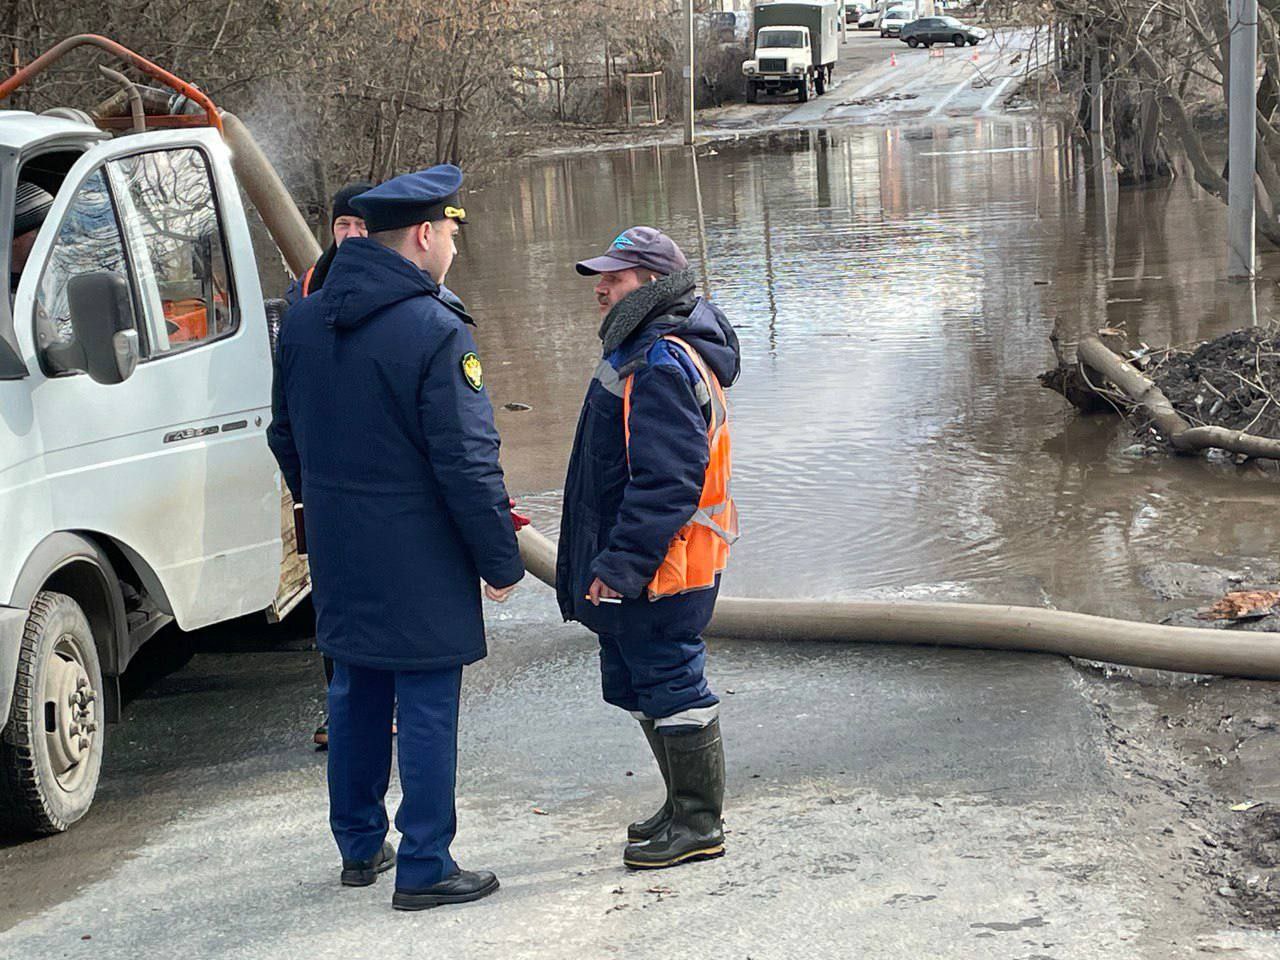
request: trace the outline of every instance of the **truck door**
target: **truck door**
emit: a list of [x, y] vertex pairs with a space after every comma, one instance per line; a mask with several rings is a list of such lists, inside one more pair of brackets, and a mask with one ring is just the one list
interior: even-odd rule
[[[275, 595], [281, 552], [279, 479], [263, 433], [270, 416], [271, 361], [256, 264], [228, 152], [216, 131], [204, 129], [133, 135], [92, 147], [71, 169], [49, 215], [50, 228], [42, 231], [17, 292], [14, 311], [23, 350], [33, 377], [32, 410], [44, 462], [40, 498], [54, 529], [85, 530], [108, 536], [156, 575], [169, 610], [185, 630], [270, 606]], [[49, 348], [72, 341], [67, 284], [82, 273], [113, 273], [127, 283], [141, 355], [134, 373], [121, 383], [104, 385], [65, 365], [68, 351]]]

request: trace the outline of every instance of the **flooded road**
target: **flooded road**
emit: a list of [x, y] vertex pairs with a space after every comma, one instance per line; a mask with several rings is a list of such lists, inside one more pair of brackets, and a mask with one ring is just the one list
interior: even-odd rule
[[[556, 501], [579, 404], [599, 352], [591, 287], [571, 267], [632, 223], [659, 225], [675, 235], [738, 327], [744, 347], [743, 376], [734, 390], [735, 480], [745, 531], [725, 584], [734, 595], [849, 599], [884, 592], [1054, 605], [1083, 612], [1138, 617], [1160, 613], [1142, 573], [1159, 560], [1219, 563], [1267, 556], [1280, 531], [1273, 471], [1135, 457], [1112, 419], [1083, 420], [1035, 379], [1055, 361], [1048, 337], [1058, 317], [1066, 339], [1109, 325], [1153, 346], [1208, 337], [1273, 315], [1275, 283], [1259, 282], [1256, 305], [1244, 289], [1222, 282], [1224, 208], [1188, 180], [1146, 191], [1097, 190], [1085, 161], [1055, 130], [1015, 119], [966, 118], [928, 127], [801, 130], [698, 148], [704, 242], [699, 240], [699, 204], [689, 149], [656, 147], [530, 163], [467, 201], [473, 213], [451, 281], [477, 315], [511, 486], [532, 503], [538, 524], [555, 534]], [[503, 411], [507, 402], [530, 403], [532, 411]]]

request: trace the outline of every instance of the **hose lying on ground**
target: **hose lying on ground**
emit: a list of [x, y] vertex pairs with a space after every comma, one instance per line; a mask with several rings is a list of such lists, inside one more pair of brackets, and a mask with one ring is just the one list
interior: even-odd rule
[[[1128, 621], [1041, 608], [983, 604], [906, 601], [819, 601], [719, 598], [708, 636], [765, 641], [834, 641], [933, 645], [1049, 653], [1138, 667], [1268, 680], [1280, 679], [1280, 637], [1273, 633], [1187, 628]], [[554, 586], [555, 544], [529, 526], [519, 533], [521, 553], [529, 573]]]

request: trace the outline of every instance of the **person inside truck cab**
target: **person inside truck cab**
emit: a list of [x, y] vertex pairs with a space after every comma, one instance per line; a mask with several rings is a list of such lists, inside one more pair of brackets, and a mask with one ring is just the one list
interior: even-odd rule
[[35, 184], [27, 182], [19, 182], [16, 188], [13, 243], [11, 248], [10, 279], [10, 296], [15, 292], [36, 237], [52, 206], [53, 196]]
[[331, 224], [332, 242], [317, 261], [299, 278], [293, 280], [285, 294], [285, 298], [291, 306], [320, 289], [323, 285], [337, 250], [344, 240], [352, 236], [367, 237], [368, 233], [364, 220], [359, 213], [351, 204], [352, 199], [372, 188], [373, 184], [367, 181], [355, 181], [344, 186], [333, 196], [331, 206]]

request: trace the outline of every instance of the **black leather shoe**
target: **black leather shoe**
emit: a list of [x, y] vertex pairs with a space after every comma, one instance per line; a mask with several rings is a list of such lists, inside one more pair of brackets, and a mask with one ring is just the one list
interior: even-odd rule
[[376, 881], [377, 874], [390, 869], [396, 862], [395, 850], [389, 842], [384, 841], [381, 850], [372, 860], [362, 861], [344, 859], [340, 879], [342, 885], [360, 887], [371, 885]]
[[392, 902], [393, 908], [406, 911], [421, 910], [441, 905], [463, 903], [478, 900], [495, 892], [500, 886], [498, 879], [491, 871], [460, 871], [444, 880], [425, 888], [414, 890], [395, 890]]

